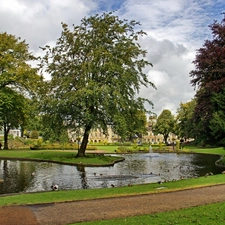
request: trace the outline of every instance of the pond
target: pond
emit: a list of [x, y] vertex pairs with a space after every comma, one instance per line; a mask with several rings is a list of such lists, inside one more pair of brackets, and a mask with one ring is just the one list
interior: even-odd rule
[[0, 182], [0, 194], [28, 192], [51, 191], [51, 184], [57, 184], [60, 190], [83, 189], [103, 188], [110, 187], [125, 186], [129, 184], [135, 184], [154, 183], [160, 181], [185, 179], [187, 178], [203, 176], [207, 173], [211, 172], [215, 174], [221, 173], [221, 170], [215, 166], [215, 161], [221, 157], [219, 156], [211, 155], [189, 154], [163, 153], [143, 153], [141, 154], [128, 154], [122, 155], [125, 159], [124, 161], [117, 163], [113, 166], [107, 167], [81, 167], [44, 162], [38, 162], [10, 160], [0, 160], [0, 180], [5, 182]]

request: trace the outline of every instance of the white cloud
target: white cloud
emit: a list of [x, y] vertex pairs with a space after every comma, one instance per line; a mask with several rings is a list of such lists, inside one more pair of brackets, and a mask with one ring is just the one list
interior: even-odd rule
[[44, 46], [48, 42], [53, 40], [55, 41], [59, 36], [61, 32], [61, 22], [67, 23], [70, 25], [75, 24], [79, 24], [81, 19], [98, 6], [91, 0], [84, 0], [86, 1], [78, 0], [52, 0], [48, 1], [42, 0], [35, 1], [25, 0], [0, 0], [0, 5], [4, 7], [0, 7], [0, 32], [3, 31], [19, 36], [23, 39], [26, 39], [30, 46], [36, 52], [40, 46]]
[[194, 89], [190, 84], [189, 72], [195, 67], [192, 63], [195, 57], [196, 50], [202, 46], [205, 40], [212, 36], [208, 26], [216, 19], [220, 21], [223, 18], [221, 14], [225, 5], [224, 0], [138, 0], [116, 0], [112, 1], [104, 0], [40, 0], [33, 1], [29, 0], [0, 0], [0, 32], [5, 32], [19, 36], [27, 42], [35, 55], [44, 54], [40, 51], [39, 46], [44, 46], [49, 43], [53, 45], [62, 32], [61, 22], [65, 22], [70, 26], [73, 24], [80, 24], [80, 20], [86, 16], [104, 11], [110, 11], [117, 10], [115, 13], [121, 18], [139, 21], [143, 25], [139, 28], [146, 32], [148, 35], [140, 40], [141, 47], [148, 51], [147, 58], [153, 64], [153, 68], [146, 68], [145, 72], [147, 73], [150, 80], [157, 86], [157, 90], [150, 88], [142, 88], [139, 95], [149, 98], [154, 104], [154, 112], [160, 114], [163, 109], [168, 109], [175, 113], [181, 102], [185, 102], [191, 99], [194, 95]]

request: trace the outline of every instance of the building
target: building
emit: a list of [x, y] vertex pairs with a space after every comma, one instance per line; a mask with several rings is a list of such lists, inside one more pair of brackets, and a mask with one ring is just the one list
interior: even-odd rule
[[[13, 129], [9, 131], [9, 135], [12, 135], [14, 139], [16, 137], [21, 137], [21, 130], [19, 129]], [[4, 136], [4, 132], [2, 128], [0, 131], [0, 137], [3, 137]]]

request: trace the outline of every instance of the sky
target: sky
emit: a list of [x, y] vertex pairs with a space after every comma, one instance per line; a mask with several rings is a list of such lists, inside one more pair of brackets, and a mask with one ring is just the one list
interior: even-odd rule
[[190, 85], [190, 71], [195, 69], [193, 61], [199, 48], [201, 48], [206, 40], [212, 39], [212, 35], [209, 26], [216, 20], [221, 23], [225, 9], [225, 0], [0, 0], [0, 33], [5, 32], [12, 34], [26, 41], [30, 48], [28, 49], [36, 56], [44, 55], [40, 47], [47, 45], [54, 46], [62, 31], [61, 22], [67, 23], [70, 27], [72, 24], [79, 25], [82, 18], [101, 13], [115, 11], [114, 13], [122, 19], [134, 20], [142, 24], [138, 29], [144, 31], [148, 34], [139, 40], [141, 47], [148, 51], [146, 59], [153, 64], [153, 67], [145, 68], [144, 72], [148, 75], [149, 80], [154, 83], [157, 89], [142, 87], [140, 91], [139, 96], [146, 98], [153, 102], [154, 108], [146, 104], [146, 108], [159, 115], [164, 109], [168, 109], [175, 115], [181, 103], [189, 102], [194, 96], [196, 91], [194, 87]]

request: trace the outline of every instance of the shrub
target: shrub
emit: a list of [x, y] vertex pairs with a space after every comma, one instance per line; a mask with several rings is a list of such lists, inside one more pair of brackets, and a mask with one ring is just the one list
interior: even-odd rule
[[38, 139], [39, 135], [38, 131], [36, 130], [34, 130], [30, 132], [30, 138], [33, 139]]

